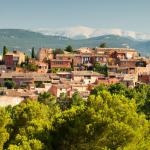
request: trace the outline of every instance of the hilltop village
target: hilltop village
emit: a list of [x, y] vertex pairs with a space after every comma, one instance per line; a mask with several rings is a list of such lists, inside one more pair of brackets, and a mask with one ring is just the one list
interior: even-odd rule
[[[70, 46], [68, 46], [68, 50], [60, 50], [58, 49], [54, 50], [51, 48], [40, 48], [37, 54], [32, 50], [31, 58], [24, 53], [18, 50], [9, 51], [5, 52], [5, 53], [1, 59], [0, 70], [0, 95], [1, 93], [0, 99], [6, 99], [6, 101], [0, 103], [1, 105], [5, 105], [9, 104], [14, 105], [26, 98], [37, 98], [40, 93], [45, 92], [49, 92], [58, 98], [64, 93], [67, 97], [72, 97], [73, 93], [78, 92], [85, 100], [90, 95], [90, 91], [96, 86], [100, 84], [107, 84], [122, 83], [131, 88], [135, 87], [137, 84], [150, 83], [150, 60], [145, 57], [141, 57], [139, 53], [135, 49], [121, 48], [100, 48], [98, 47], [93, 49], [91, 48], [83, 47], [72, 51]], [[9, 97], [9, 100], [6, 98]]]

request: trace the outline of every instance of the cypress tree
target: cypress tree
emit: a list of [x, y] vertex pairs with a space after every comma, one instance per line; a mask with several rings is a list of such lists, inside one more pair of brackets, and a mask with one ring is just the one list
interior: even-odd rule
[[31, 56], [31, 58], [35, 58], [35, 52], [34, 47], [32, 47]]
[[5, 56], [8, 51], [9, 51], [7, 47], [5, 45], [3, 48], [3, 56]]

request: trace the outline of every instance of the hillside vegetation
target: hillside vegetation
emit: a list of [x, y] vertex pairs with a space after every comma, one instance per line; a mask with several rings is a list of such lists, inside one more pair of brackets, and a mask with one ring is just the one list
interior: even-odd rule
[[72, 45], [74, 47], [72, 48], [87, 47], [95, 47], [99, 46], [100, 43], [106, 42], [109, 48], [110, 47], [128, 47], [136, 49], [142, 53], [146, 55], [150, 55], [150, 41], [141, 41], [135, 40], [129, 37], [124, 37], [112, 35], [107, 35], [96, 37], [91, 38], [87, 39], [75, 40], [69, 38], [58, 36], [54, 36], [44, 35], [40, 33], [30, 31], [26, 30], [18, 29], [0, 29], [0, 49], [1, 47], [1, 50], [4, 45], [11, 49], [16, 48], [18, 48], [26, 52], [33, 47], [37, 48], [35, 49], [37, 50], [42, 47], [60, 48], [64, 48], [68, 45]]
[[78, 93], [74, 93], [71, 99], [62, 94], [58, 102], [55, 97], [48, 93], [39, 94], [38, 100], [29, 100], [29, 99], [14, 107], [0, 108], [0, 149], [13, 150], [132, 150], [149, 150], [150, 146], [150, 125], [149, 121], [150, 117], [150, 86], [145, 85], [141, 85], [133, 89], [129, 89], [120, 84], [116, 84], [108, 86], [100, 85], [92, 90], [91, 94], [87, 100], [83, 100]]

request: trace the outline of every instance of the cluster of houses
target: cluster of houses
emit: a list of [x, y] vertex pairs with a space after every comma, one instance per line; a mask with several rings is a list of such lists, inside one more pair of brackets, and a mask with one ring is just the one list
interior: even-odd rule
[[[120, 82], [125, 84], [129, 87], [133, 87], [137, 84], [145, 83], [150, 85], [150, 60], [145, 57], [141, 57], [137, 51], [133, 49], [123, 48], [88, 48], [84, 47], [78, 49], [72, 53], [66, 52], [65, 50], [63, 54], [54, 54], [53, 49], [49, 48], [43, 48], [39, 49], [36, 59], [29, 58], [28, 63], [34, 65], [38, 68], [34, 71], [30, 71], [21, 67], [21, 64], [26, 61], [26, 56], [23, 52], [16, 50], [7, 53], [3, 58], [3, 62], [0, 66], [0, 80], [1, 86], [7, 80], [15, 81], [16, 85], [16, 89], [11, 89], [1, 88], [0, 92], [8, 96], [13, 96], [25, 98], [28, 97], [37, 97], [39, 93], [44, 92], [49, 92], [58, 98], [63, 93], [70, 97], [77, 91], [82, 97], [86, 99], [90, 93], [93, 88], [101, 83], [106, 84], [120, 83]], [[95, 65], [98, 64], [102, 67], [106, 65], [108, 74], [106, 75], [99, 71], [95, 70]]]

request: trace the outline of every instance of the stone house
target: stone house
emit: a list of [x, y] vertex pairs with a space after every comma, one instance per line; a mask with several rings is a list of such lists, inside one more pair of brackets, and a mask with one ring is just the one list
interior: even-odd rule
[[16, 66], [21, 64], [21, 63], [25, 62], [25, 54], [24, 53], [17, 50], [12, 51], [7, 53], [6, 54], [4, 57], [4, 61], [7, 69], [14, 70], [15, 70]]
[[49, 60], [53, 59], [53, 49], [51, 48], [40, 48], [37, 54], [37, 57], [39, 61], [42, 61]]

